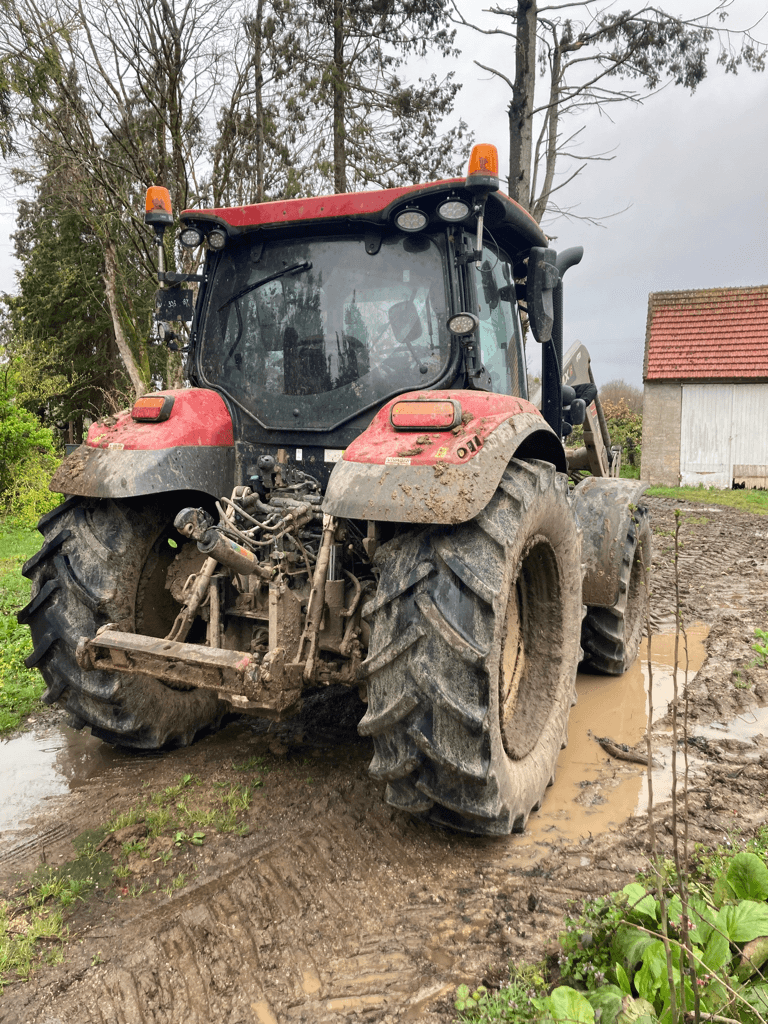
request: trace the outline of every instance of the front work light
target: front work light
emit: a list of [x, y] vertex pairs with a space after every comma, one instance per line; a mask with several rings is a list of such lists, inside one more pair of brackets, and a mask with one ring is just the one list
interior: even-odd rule
[[397, 227], [404, 232], [411, 233], [421, 231], [427, 226], [429, 217], [423, 212], [415, 208], [406, 208], [395, 216], [394, 220]]
[[193, 249], [199, 246], [203, 242], [204, 238], [203, 234], [197, 227], [187, 227], [179, 234], [179, 240], [184, 248]]
[[447, 325], [449, 330], [453, 335], [462, 336], [472, 334], [476, 332], [479, 326], [479, 318], [473, 314], [463, 312], [455, 315], [448, 320]]
[[146, 192], [145, 215], [145, 223], [164, 227], [173, 223], [172, 208], [170, 194], [167, 188], [159, 186], [151, 186]]
[[450, 429], [460, 424], [462, 420], [462, 410], [459, 400], [450, 399], [446, 400], [408, 400], [396, 402], [392, 407], [390, 413], [390, 421], [395, 430], [431, 430], [442, 431]]
[[208, 233], [207, 239], [209, 248], [215, 251], [219, 251], [223, 249], [227, 242], [227, 235], [222, 229], [214, 229]]
[[147, 395], [140, 398], [135, 402], [131, 412], [132, 420], [141, 421], [159, 422], [169, 419], [174, 403], [174, 395]]
[[437, 215], [443, 220], [448, 222], [457, 223], [466, 219], [471, 212], [469, 204], [455, 197], [450, 197], [438, 205], [437, 210]]

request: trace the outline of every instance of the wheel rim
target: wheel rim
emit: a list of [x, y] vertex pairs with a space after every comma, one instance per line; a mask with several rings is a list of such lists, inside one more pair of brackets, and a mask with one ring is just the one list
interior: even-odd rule
[[505, 753], [513, 760], [519, 760], [528, 755], [535, 746], [553, 713], [562, 676], [563, 618], [561, 578], [554, 550], [546, 538], [537, 535], [530, 540], [520, 560], [518, 574], [508, 600], [499, 674], [499, 723]]

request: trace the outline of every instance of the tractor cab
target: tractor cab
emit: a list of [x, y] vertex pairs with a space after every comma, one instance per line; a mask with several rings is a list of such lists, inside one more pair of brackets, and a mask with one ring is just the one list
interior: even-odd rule
[[189, 373], [195, 385], [220, 392], [234, 414], [235, 437], [258, 447], [275, 444], [309, 450], [343, 450], [363, 431], [383, 404], [402, 393], [428, 389], [466, 389], [527, 398], [526, 373], [516, 282], [526, 277], [525, 261], [533, 248], [547, 246], [539, 225], [518, 205], [499, 191], [494, 147], [475, 147], [493, 154], [474, 158], [467, 178], [379, 191], [183, 213], [181, 239], [189, 247], [206, 244], [205, 268], [192, 331]]

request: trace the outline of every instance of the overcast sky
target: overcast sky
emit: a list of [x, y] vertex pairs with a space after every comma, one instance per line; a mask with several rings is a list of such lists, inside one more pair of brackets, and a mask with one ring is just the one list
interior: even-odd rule
[[[694, 94], [671, 86], [641, 105], [623, 104], [612, 107], [613, 122], [595, 115], [585, 123], [583, 151], [591, 154], [616, 148], [612, 162], [591, 164], [562, 194], [564, 205], [579, 204], [575, 212], [592, 217], [631, 207], [601, 228], [563, 219], [542, 224], [558, 250], [581, 244], [585, 250], [582, 263], [567, 272], [564, 299], [565, 348], [578, 339], [589, 348], [598, 385], [618, 377], [640, 387], [648, 295], [651, 291], [768, 284], [768, 72], [727, 75], [715, 66]], [[473, 65], [475, 59], [514, 78], [514, 59], [505, 42], [463, 30], [458, 40], [464, 54], [454, 69], [464, 85], [456, 108], [480, 140], [498, 145], [502, 174], [508, 163], [507, 114], [510, 88]], [[734, 0], [727, 24], [734, 28], [753, 24], [766, 12], [765, 0]], [[685, 17], [708, 8], [700, 0], [681, 0], [661, 5]], [[496, 4], [460, 0], [467, 20]], [[768, 39], [768, 18], [756, 32], [761, 39]], [[486, 16], [486, 26], [507, 20]], [[621, 10], [631, 6], [624, 0], [614, 8]]]
[[[612, 108], [613, 119], [591, 117], [583, 133], [585, 153], [616, 149], [613, 162], [592, 164], [561, 194], [568, 205], [578, 203], [577, 213], [595, 217], [630, 207], [601, 228], [562, 219], [544, 224], [557, 250], [584, 245], [583, 263], [567, 272], [564, 310], [566, 347], [577, 338], [589, 347], [598, 384], [620, 377], [640, 387], [648, 292], [663, 290], [768, 284], [768, 72], [727, 75], [716, 67], [692, 97], [682, 88], [669, 87], [640, 106], [626, 104]], [[508, 162], [507, 120], [508, 86], [474, 66], [475, 58], [514, 77], [514, 61], [507, 42], [463, 30], [457, 40], [463, 54], [457, 61], [433, 67], [438, 73], [451, 67], [464, 84], [456, 108], [480, 141], [494, 142], [499, 148], [502, 174]], [[16, 212], [0, 197], [0, 292], [16, 288], [10, 238]], [[733, 28], [754, 23], [765, 11], [765, 0], [734, 0], [728, 24]], [[464, 14], [494, 23], [477, 0], [460, 0]], [[689, 16], [706, 7], [697, 0], [680, 0], [665, 7]], [[756, 34], [768, 38], [768, 19]]]

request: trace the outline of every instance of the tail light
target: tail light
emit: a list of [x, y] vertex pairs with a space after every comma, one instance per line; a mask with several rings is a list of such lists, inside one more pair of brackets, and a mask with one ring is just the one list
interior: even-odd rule
[[136, 421], [159, 422], [169, 419], [174, 403], [174, 397], [166, 395], [148, 395], [140, 398], [136, 401], [131, 411], [131, 417]]
[[441, 431], [450, 429], [460, 424], [462, 420], [462, 413], [460, 401], [451, 399], [439, 400], [408, 400], [397, 402], [392, 406], [390, 413], [390, 421], [395, 430], [434, 430]]

